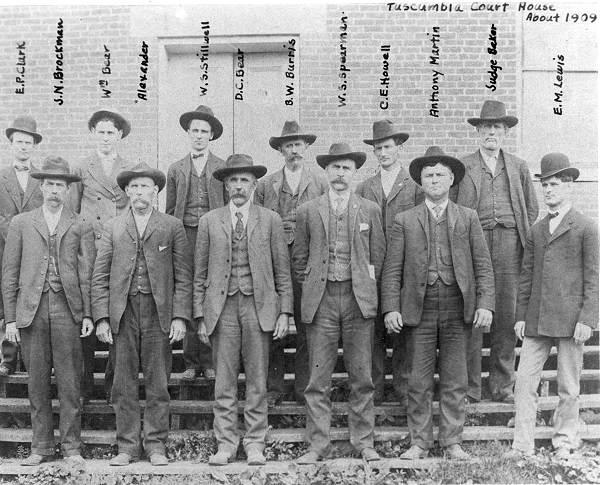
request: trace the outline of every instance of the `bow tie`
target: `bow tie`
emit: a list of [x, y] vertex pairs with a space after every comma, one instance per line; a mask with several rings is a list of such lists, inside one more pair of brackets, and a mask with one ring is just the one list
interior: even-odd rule
[[192, 160], [200, 158], [202, 158], [206, 155], [204, 153], [194, 154], [192, 152], [191, 156]]
[[549, 212], [548, 215], [549, 219], [552, 219], [558, 216], [559, 214], [559, 212]]
[[30, 170], [29, 165], [19, 164], [15, 164], [14, 167], [15, 170], [19, 172], [27, 172]]

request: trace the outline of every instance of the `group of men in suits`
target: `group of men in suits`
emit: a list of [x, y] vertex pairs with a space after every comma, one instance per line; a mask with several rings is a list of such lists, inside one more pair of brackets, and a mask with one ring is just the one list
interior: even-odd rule
[[[310, 447], [299, 463], [314, 463], [330, 456], [331, 382], [341, 336], [350, 389], [348, 422], [351, 443], [366, 462], [380, 459], [374, 448], [374, 405], [384, 399], [386, 333], [393, 339], [393, 386], [398, 403], [407, 413], [411, 444], [403, 459], [425, 458], [433, 444], [433, 395], [436, 360], [440, 378], [440, 444], [449, 458], [468, 458], [460, 444], [467, 402], [481, 399], [481, 333], [491, 330], [490, 399], [516, 403], [515, 455], [532, 453], [536, 384], [552, 343], [559, 342], [559, 404], [556, 412], [554, 445], [564, 456], [577, 446], [577, 400], [583, 344], [598, 325], [598, 246], [596, 225], [570, 207], [569, 190], [579, 173], [561, 153], [544, 156], [539, 176], [550, 215], [532, 227], [539, 210], [527, 164], [501, 149], [508, 129], [518, 123], [499, 101], [485, 101], [479, 117], [467, 119], [478, 132], [479, 150], [461, 161], [433, 146], [406, 167], [400, 156], [409, 136], [388, 119], [374, 122], [370, 144], [381, 170], [352, 189], [353, 178], [368, 156], [344, 143], [332, 143], [328, 153], [315, 157], [323, 173], [307, 167], [305, 153], [316, 138], [291, 120], [268, 143], [283, 156], [284, 167], [265, 178], [266, 168], [247, 155], [233, 154], [225, 161], [215, 156], [208, 146], [223, 133], [223, 125], [206, 105], [180, 115], [180, 125], [189, 138], [190, 154], [170, 166], [167, 176], [143, 162], [134, 166], [118, 156], [118, 142], [130, 132], [130, 123], [116, 111], [98, 110], [87, 123], [97, 145], [92, 157], [71, 169], [61, 157], [47, 157], [39, 170], [27, 165], [33, 147], [42, 140], [31, 117], [19, 117], [7, 131], [16, 161], [0, 175], [8, 190], [0, 192], [0, 238], [4, 252], [2, 287], [6, 328], [0, 373], [14, 372], [17, 342], [21, 341], [29, 379], [33, 431], [32, 454], [23, 464], [36, 465], [53, 455], [52, 415], [49, 394], [51, 368], [55, 369], [61, 407], [60, 426], [63, 454], [80, 463], [80, 412], [92, 389], [95, 338], [110, 345], [106, 391], [115, 409], [119, 452], [110, 465], [125, 465], [140, 458], [143, 449], [154, 465], [166, 465], [165, 446], [168, 430], [171, 344], [184, 340], [185, 381], [201, 375], [215, 379], [214, 429], [219, 449], [209, 462], [220, 466], [234, 459], [239, 444], [237, 382], [241, 362], [246, 372], [245, 434], [243, 442], [249, 464], [263, 465], [269, 406], [281, 401], [284, 391], [283, 339], [292, 325], [297, 329], [294, 398], [307, 409], [306, 437]], [[138, 393], [140, 362], [145, 378], [146, 406], [142, 431]], [[515, 393], [513, 389], [516, 337], [524, 340]], [[156, 209], [157, 194], [166, 186], [166, 215]], [[570, 275], [567, 287], [553, 282], [552, 274]]]

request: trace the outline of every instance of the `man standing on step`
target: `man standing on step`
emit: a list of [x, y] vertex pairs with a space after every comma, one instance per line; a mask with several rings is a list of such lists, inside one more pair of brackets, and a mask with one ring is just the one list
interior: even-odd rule
[[[256, 203], [277, 212], [282, 219], [290, 256], [293, 248], [297, 210], [300, 205], [325, 193], [328, 187], [327, 181], [321, 174], [306, 166], [304, 156], [307, 149], [316, 139], [316, 135], [304, 133], [296, 121], [285, 121], [281, 136], [271, 137], [269, 141], [270, 146], [282, 154], [285, 164], [282, 169], [258, 181], [255, 196]], [[304, 393], [308, 380], [308, 352], [306, 340], [306, 329], [300, 318], [300, 287], [297, 281], [293, 278], [294, 300], [294, 320], [296, 327], [295, 380], [294, 384], [296, 401], [300, 404], [304, 404]], [[283, 340], [279, 339], [272, 342], [270, 347], [268, 380], [267, 385], [269, 406], [274, 406], [281, 401], [284, 389], [285, 359]]]
[[139, 459], [141, 452], [141, 438], [139, 388], [139, 368], [141, 363], [145, 384], [146, 402], [143, 431], [143, 449], [153, 465], [166, 465], [165, 447], [169, 426], [169, 401], [168, 382], [171, 369], [171, 344], [183, 339], [187, 325], [191, 325], [192, 291], [192, 275], [190, 250], [183, 225], [180, 220], [155, 210], [153, 205], [159, 192], [165, 185], [165, 174], [143, 162], [117, 175], [117, 183], [130, 200], [130, 210], [106, 223], [98, 249], [92, 281], [92, 308], [97, 327], [96, 333], [100, 341], [114, 344], [115, 371], [112, 395], [116, 419], [118, 455], [110, 461], [110, 465], [121, 466]]
[[293, 266], [296, 278], [302, 285], [302, 321], [306, 324], [309, 353], [310, 377], [305, 393], [307, 416], [306, 435], [310, 450], [297, 461], [302, 464], [314, 463], [327, 457], [331, 450], [330, 434], [331, 410], [330, 394], [332, 374], [338, 359], [338, 346], [340, 333], [342, 337], [344, 364], [348, 373], [350, 390], [348, 422], [351, 444], [366, 461], [378, 460], [379, 456], [374, 448], [374, 390], [371, 373], [373, 328], [378, 306], [378, 288], [385, 252], [385, 240], [379, 207], [373, 202], [357, 196], [349, 186], [356, 172], [367, 160], [364, 152], [353, 152], [346, 143], [336, 143], [330, 146], [329, 154], [317, 156], [317, 163], [325, 169], [329, 184], [329, 192], [304, 204], [298, 209], [295, 241], [293, 251]]
[[573, 183], [579, 176], [579, 170], [571, 166], [567, 156], [560, 153], [551, 153], [541, 158], [541, 173], [536, 175], [541, 181], [545, 203], [549, 214], [534, 225], [527, 237], [519, 286], [514, 330], [517, 338], [523, 340], [515, 388], [515, 428], [512, 455], [533, 455], [534, 447], [537, 391], [543, 367], [553, 345], [557, 347], [557, 375], [559, 402], [554, 413], [554, 431], [552, 442], [558, 458], [565, 459], [579, 446], [579, 407], [578, 403], [584, 344], [598, 327], [598, 237], [597, 224], [573, 208], [571, 202]]
[[214, 172], [213, 176], [224, 183], [229, 196], [229, 205], [210, 212], [200, 220], [195, 255], [193, 316], [198, 322], [198, 334], [201, 341], [212, 344], [216, 369], [214, 415], [214, 429], [219, 451], [209, 459], [209, 465], [224, 465], [234, 459], [239, 445], [238, 424], [238, 378], [241, 355], [246, 377], [245, 435], [243, 441], [249, 465], [260, 465], [266, 463], [263, 453], [268, 425], [267, 378], [270, 341], [284, 337], [288, 330], [288, 321], [293, 311], [293, 298], [288, 250], [281, 218], [274, 212], [254, 204], [252, 198], [258, 179], [266, 174], [266, 167], [254, 164], [249, 155], [235, 154], [228, 158], [225, 167]]
[[[122, 158], [118, 152], [118, 147], [122, 139], [129, 135], [131, 127], [129, 121], [117, 112], [108, 110], [99, 110], [92, 115], [88, 122], [88, 128], [96, 145], [95, 151], [81, 163], [74, 166], [73, 173], [82, 178], [80, 182], [72, 185], [70, 193], [70, 203], [73, 210], [81, 215], [83, 220], [93, 225], [96, 248], [99, 243], [104, 225], [108, 220], [127, 211], [129, 207], [129, 200], [116, 182], [116, 177], [121, 171], [131, 167], [131, 163]], [[81, 387], [83, 403], [89, 402], [93, 394], [94, 382], [94, 357], [97, 337], [93, 334], [83, 340], [84, 366], [83, 380]], [[104, 388], [109, 403], [113, 379], [113, 350], [109, 346], [109, 357], [106, 364]]]
[[[490, 334], [489, 389], [492, 400], [514, 403], [515, 336], [513, 330], [518, 279], [527, 232], [538, 216], [538, 203], [526, 162], [503, 150], [502, 146], [510, 128], [518, 123], [517, 117], [507, 115], [504, 103], [490, 100], [484, 102], [480, 116], [467, 119], [468, 123], [476, 127], [480, 149], [462, 160], [466, 168], [466, 175], [459, 185], [456, 203], [477, 210], [494, 267], [496, 308]], [[467, 363], [469, 382], [467, 398], [472, 402], [481, 400], [481, 353], [483, 337], [482, 329], [474, 325], [467, 347]]]
[[494, 282], [491, 261], [476, 211], [455, 204], [448, 199], [450, 187], [461, 180], [465, 172], [464, 166], [458, 159], [445, 155], [439, 147], [430, 147], [423, 156], [413, 160], [409, 167], [410, 176], [425, 192], [425, 202], [396, 216], [392, 230], [388, 237], [388, 246], [382, 278], [382, 309], [387, 329], [398, 331], [404, 328], [407, 334], [411, 362], [408, 392], [408, 424], [412, 447], [400, 457], [404, 459], [418, 459], [426, 457], [433, 444], [433, 401], [436, 360], [439, 373], [439, 443], [449, 458], [464, 459], [469, 457], [460, 446], [465, 418], [465, 398], [467, 389], [466, 342], [472, 324], [488, 328], [491, 323], [494, 306]]
[[[383, 229], [386, 234], [390, 233], [396, 214], [412, 208], [423, 200], [422, 191], [410, 176], [407, 169], [403, 166], [400, 156], [404, 144], [409, 137], [408, 133], [400, 132], [391, 120], [386, 119], [373, 122], [373, 139], [364, 139], [364, 143], [371, 145], [380, 166], [379, 172], [358, 185], [356, 194], [377, 203], [382, 211]], [[393, 355], [392, 359], [394, 391], [402, 409], [406, 411], [406, 399], [408, 376], [408, 350], [404, 332], [393, 332]], [[372, 370], [375, 390], [374, 401], [376, 405], [382, 403], [384, 396], [386, 349], [386, 329], [382, 318], [380, 314], [375, 321]]]
[[[32, 210], [41, 206], [43, 202], [43, 197], [39, 187], [39, 180], [30, 177], [30, 172], [32, 168], [30, 160], [38, 145], [42, 140], [42, 136], [37, 131], [36, 121], [31, 116], [19, 116], [14, 121], [12, 125], [6, 129], [6, 135], [10, 142], [13, 159], [11, 166], [0, 170], [0, 261], [2, 256], [10, 222], [15, 215]], [[0, 363], [0, 377], [4, 377], [14, 373], [17, 367], [18, 347], [14, 343], [4, 339], [4, 321], [2, 300], [0, 297], [0, 336], [2, 359]]]
[[31, 172], [30, 176], [41, 181], [40, 188], [43, 195], [43, 204], [40, 208], [15, 216], [10, 223], [3, 259], [2, 289], [5, 307], [6, 338], [14, 344], [21, 343], [26, 367], [28, 371], [28, 393], [31, 407], [32, 435], [31, 454], [21, 465], [36, 465], [52, 459], [55, 449], [51, 395], [51, 370], [55, 370], [60, 408], [59, 425], [62, 451], [65, 459], [75, 465], [82, 465], [80, 431], [81, 425], [80, 384], [83, 364], [81, 338], [90, 335], [93, 330], [90, 291], [94, 246], [91, 226], [78, 217], [65, 205], [70, 183], [78, 181], [79, 177], [71, 174], [67, 162], [59, 157], [48, 157], [43, 162], [40, 171]]
[[[209, 107], [201, 105], [194, 110], [181, 114], [180, 125], [187, 134], [190, 142], [190, 153], [170, 166], [167, 174], [166, 213], [174, 216], [182, 220], [192, 252], [195, 250], [199, 219], [209, 211], [224, 206], [226, 199], [223, 183], [212, 176], [216, 169], [223, 168], [225, 162], [209, 150], [210, 143], [222, 136], [223, 126]], [[214, 379], [215, 375], [211, 348], [199, 341], [196, 332], [187, 332], [183, 342], [183, 355], [185, 370], [181, 378], [186, 381], [193, 381], [198, 374], [207, 378]]]

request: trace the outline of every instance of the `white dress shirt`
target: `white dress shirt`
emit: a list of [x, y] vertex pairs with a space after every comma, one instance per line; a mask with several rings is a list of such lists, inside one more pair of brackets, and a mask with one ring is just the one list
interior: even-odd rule
[[294, 172], [290, 170], [286, 167], [284, 167], [284, 175], [287, 183], [293, 194], [297, 193], [298, 188], [303, 169], [302, 168]]
[[485, 153], [480, 149], [480, 153], [484, 162], [486, 163], [492, 174], [495, 174], [496, 167], [498, 159], [498, 152], [494, 155], [490, 156]]
[[190, 156], [198, 176], [201, 175], [206, 165], [208, 156], [208, 150], [198, 153], [191, 153]]
[[387, 198], [402, 168], [402, 167], [399, 162], [396, 167], [391, 170], [386, 170], [382, 168], [380, 172], [381, 183], [382, 185], [383, 191], [386, 197]]
[[559, 215], [549, 218], [549, 231], [552, 235], [564, 217], [571, 209], [571, 203], [566, 204], [558, 210], [553, 211], [549, 210], [549, 213], [556, 213]]
[[235, 229], [238, 219], [236, 215], [238, 212], [242, 214], [242, 221], [244, 228], [246, 228], [248, 220], [249, 215], [249, 211], [252, 198], [251, 196], [246, 203], [239, 207], [234, 204], [233, 201], [229, 201], [230, 216], [232, 223], [232, 227], [235, 231]]
[[101, 162], [104, 173], [107, 177], [111, 175], [114, 163], [116, 159], [116, 153], [112, 153], [108, 155], [103, 155], [105, 154], [98, 153], [98, 155], [100, 162]]
[[15, 169], [15, 173], [18, 181], [24, 193], [26, 189], [29, 177], [29, 170], [24, 170], [20, 171]]
[[55, 213], [50, 212], [45, 205], [42, 205], [42, 209], [43, 215], [47, 225], [48, 229], [50, 235], [53, 235], [55, 232], [61, 216], [64, 205], [60, 207], [60, 209]]
[[335, 210], [339, 212], [343, 212], [347, 207], [349, 202], [350, 192], [349, 190], [342, 194], [339, 194], [330, 188], [329, 191], [329, 198], [332, 206]]
[[425, 203], [428, 208], [433, 215], [433, 216], [437, 218], [434, 207], [440, 207], [441, 209], [442, 210], [438, 213], [441, 215], [447, 207], [448, 203], [448, 199], [447, 199], [443, 202], [441, 204], [437, 204], [430, 200], [426, 198]]
[[138, 214], [134, 211], [132, 211], [134, 219], [138, 232], [139, 236], [143, 236], [145, 229], [147, 226], [148, 222], [153, 210], [151, 210], [145, 215], [140, 215]]

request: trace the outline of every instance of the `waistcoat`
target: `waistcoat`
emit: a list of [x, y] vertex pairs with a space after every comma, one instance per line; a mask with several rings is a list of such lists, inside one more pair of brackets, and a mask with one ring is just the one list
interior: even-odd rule
[[508, 228], [516, 228], [516, 222], [510, 198], [510, 189], [504, 159], [500, 151], [497, 162], [496, 173], [492, 174], [486, 163], [479, 157], [482, 164], [483, 172], [481, 179], [480, 194], [477, 212], [483, 229], [492, 229], [498, 224]]
[[249, 264], [248, 245], [247, 228], [246, 226], [240, 239], [232, 227], [231, 240], [232, 250], [231, 273], [228, 288], [228, 295], [233, 295], [240, 291], [245, 295], [253, 295], [253, 282]]
[[349, 223], [349, 215], [347, 207], [341, 214], [337, 215], [330, 203], [329, 208], [329, 236], [328, 247], [329, 251], [328, 266], [328, 280], [333, 281], [347, 281], [352, 279], [350, 256]]
[[453, 266], [448, 227], [447, 218], [447, 209], [445, 209], [437, 221], [429, 209], [427, 209], [429, 225], [429, 258], [427, 284], [430, 285], [434, 284], [439, 278], [444, 284], [449, 285], [455, 284], [456, 280]]
[[193, 227], [198, 226], [198, 221], [200, 217], [209, 211], [208, 181], [206, 175], [206, 168], [208, 161], [205, 165], [200, 176], [197, 172], [194, 163], [190, 159], [191, 168], [190, 183], [186, 201], [183, 219], [184, 226]]
[[143, 246], [143, 242], [138, 232], [137, 237], [137, 241], [136, 248], [137, 250], [134, 270], [130, 285], [128, 294], [131, 296], [137, 295], [138, 293], [151, 294], [152, 292], [148, 271], [147, 264], [144, 253]]
[[56, 233], [49, 236], [49, 252], [48, 257], [49, 261], [44, 284], [43, 292], [47, 292], [51, 287], [54, 292], [58, 292], [63, 290], [63, 287], [59, 271], [58, 262], [58, 249], [57, 244], [58, 242]]

